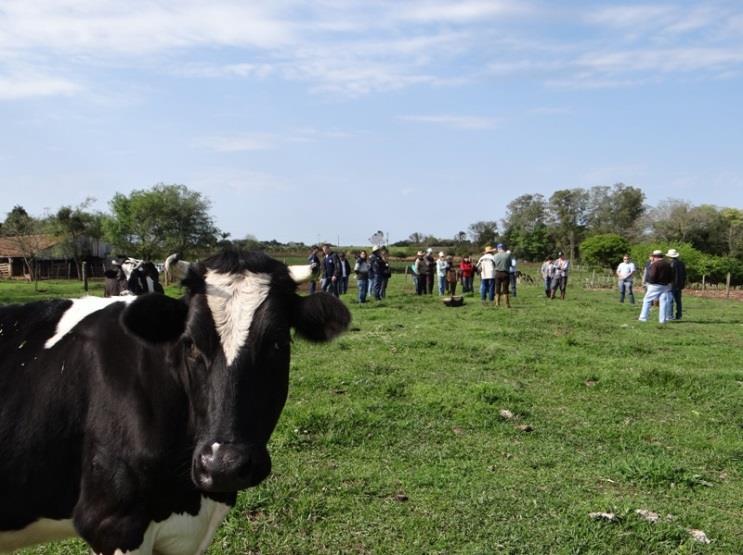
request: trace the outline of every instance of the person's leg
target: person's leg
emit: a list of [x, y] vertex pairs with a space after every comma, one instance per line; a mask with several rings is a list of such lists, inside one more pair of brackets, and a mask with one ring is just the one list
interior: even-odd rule
[[359, 280], [357, 285], [358, 289], [358, 297], [359, 303], [365, 303], [367, 295], [368, 287], [368, 280]]
[[568, 279], [567, 275], [560, 278], [560, 281], [561, 299], [564, 300], [566, 295], [566, 290]]
[[682, 320], [682, 289], [673, 289], [673, 296], [675, 303], [675, 320]]
[[618, 281], [619, 295], [619, 302], [622, 303], [624, 302], [625, 294], [625, 282], [622, 278]]
[[666, 286], [662, 286], [661, 292], [659, 296], [659, 323], [664, 324], [668, 321], [668, 317], [671, 309], [670, 305], [670, 301], [672, 298], [670, 287]]
[[484, 303], [485, 302], [487, 297], [487, 280], [482, 278], [481, 277], [480, 290], [481, 299]]
[[509, 276], [510, 294], [515, 297], [516, 297], [516, 295], [517, 277], [515, 273], [510, 273]]
[[628, 294], [630, 301], [630, 303], [634, 305], [635, 303], [635, 299], [633, 291], [633, 283], [631, 280], [627, 282], [626, 286], [628, 290]]
[[650, 310], [654, 302], [658, 297], [662, 290], [660, 286], [655, 285], [651, 284], [646, 284], [646, 290], [645, 295], [639, 318], [640, 321], [647, 321], [648, 319]]

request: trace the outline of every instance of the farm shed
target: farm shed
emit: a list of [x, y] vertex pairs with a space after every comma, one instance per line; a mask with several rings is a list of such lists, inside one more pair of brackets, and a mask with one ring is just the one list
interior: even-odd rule
[[[40, 279], [78, 279], [78, 270], [73, 258], [65, 253], [63, 247], [64, 239], [53, 235], [42, 234], [38, 235], [0, 237], [0, 278], [23, 278], [30, 279], [30, 273], [24, 253], [35, 252], [35, 265]], [[82, 254], [81, 261], [88, 261], [89, 273], [90, 277], [101, 277], [105, 269], [105, 259], [110, 253], [110, 246], [99, 241], [84, 237], [79, 240], [79, 250]]]

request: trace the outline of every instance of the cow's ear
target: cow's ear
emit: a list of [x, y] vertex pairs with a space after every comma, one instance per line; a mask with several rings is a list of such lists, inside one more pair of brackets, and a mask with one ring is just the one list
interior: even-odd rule
[[294, 313], [293, 325], [299, 335], [311, 341], [322, 342], [331, 340], [347, 329], [351, 321], [351, 314], [345, 305], [337, 298], [325, 293], [318, 293], [304, 297], [297, 296], [297, 301]]
[[185, 329], [188, 310], [188, 306], [184, 301], [175, 299], [158, 293], [149, 293], [139, 297], [128, 305], [121, 314], [121, 323], [128, 332], [139, 338], [152, 343], [160, 343], [174, 341], [179, 338]]

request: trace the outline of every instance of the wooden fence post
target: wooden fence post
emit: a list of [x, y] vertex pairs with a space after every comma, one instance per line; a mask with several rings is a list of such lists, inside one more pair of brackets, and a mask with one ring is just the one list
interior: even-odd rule
[[84, 291], [88, 292], [88, 265], [87, 261], [83, 261], [82, 264], [82, 275]]
[[703, 275], [702, 278], [702, 289], [703, 291], [706, 290], [706, 275]]
[[731, 274], [732, 273], [728, 272], [726, 278], [726, 298], [729, 298], [730, 292]]

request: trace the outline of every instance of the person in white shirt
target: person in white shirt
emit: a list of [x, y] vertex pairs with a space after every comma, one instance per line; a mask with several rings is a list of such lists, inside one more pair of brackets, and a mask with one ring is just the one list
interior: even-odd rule
[[554, 299], [556, 295], [556, 291], [560, 289], [560, 297], [563, 301], [565, 298], [568, 278], [569, 262], [566, 258], [565, 260], [563, 252], [559, 252], [558, 257], [554, 262], [554, 272], [551, 287], [551, 293], [550, 298]]
[[632, 288], [633, 284], [633, 277], [636, 271], [635, 265], [628, 254], [623, 255], [623, 261], [619, 264], [616, 270], [616, 275], [618, 279], [619, 296], [619, 302], [623, 304], [626, 294], [629, 298], [630, 304], [634, 304], [635, 300]]
[[482, 302], [485, 303], [489, 300], [490, 304], [494, 301], [495, 291], [495, 268], [493, 252], [496, 250], [490, 246], [487, 246], [483, 254], [478, 261], [476, 267], [480, 273], [481, 281], [480, 293]]
[[540, 272], [544, 282], [544, 289], [546, 297], [550, 298], [551, 286], [555, 271], [554, 261], [552, 256], [548, 256], [545, 261], [540, 268]]

